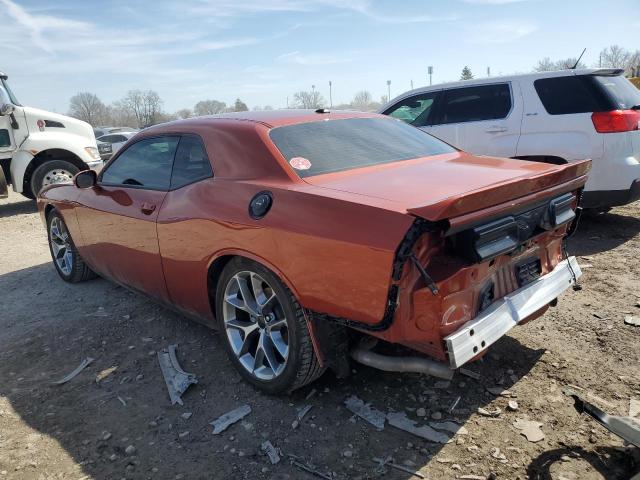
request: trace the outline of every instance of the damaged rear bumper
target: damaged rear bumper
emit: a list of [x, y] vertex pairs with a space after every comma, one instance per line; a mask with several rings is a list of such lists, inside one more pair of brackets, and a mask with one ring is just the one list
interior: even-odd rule
[[566, 260], [562, 261], [549, 273], [498, 300], [472, 320], [444, 339], [451, 368], [458, 368], [485, 350], [508, 332], [511, 328], [548, 304], [568, 288], [574, 284], [574, 273], [576, 279], [581, 276], [581, 271], [575, 257], [570, 257]]

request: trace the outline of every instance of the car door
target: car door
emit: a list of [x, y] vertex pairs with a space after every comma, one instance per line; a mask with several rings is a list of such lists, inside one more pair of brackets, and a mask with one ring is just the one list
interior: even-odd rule
[[114, 153], [115, 153], [121, 149], [123, 145], [127, 142], [128, 138], [126, 136], [119, 134], [113, 134], [112, 137], [112, 148]]
[[410, 96], [399, 101], [387, 109], [382, 113], [390, 116], [422, 129], [430, 133], [430, 129], [441, 90], [434, 90]]
[[104, 168], [95, 187], [82, 191], [78, 199], [77, 215], [83, 239], [81, 253], [91, 267], [101, 274], [160, 299], [167, 299], [167, 294], [159, 251], [156, 222], [158, 214], [170, 186], [172, 165], [179, 140], [179, 136], [158, 136], [144, 138], [132, 144]]
[[429, 133], [461, 149], [475, 154], [508, 157], [515, 157], [522, 119], [522, 103], [518, 86], [507, 82], [496, 83], [453, 88], [443, 90]]

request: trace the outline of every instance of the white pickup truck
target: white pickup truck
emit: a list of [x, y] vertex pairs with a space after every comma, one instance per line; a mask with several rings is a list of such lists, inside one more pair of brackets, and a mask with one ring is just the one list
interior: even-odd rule
[[54, 183], [70, 182], [75, 173], [89, 169], [99, 170], [103, 163], [98, 151], [92, 127], [88, 123], [66, 116], [29, 107], [22, 106], [9, 88], [6, 75], [0, 71], [0, 199], [8, 195], [7, 184], [12, 184], [13, 190], [33, 199], [44, 186]]

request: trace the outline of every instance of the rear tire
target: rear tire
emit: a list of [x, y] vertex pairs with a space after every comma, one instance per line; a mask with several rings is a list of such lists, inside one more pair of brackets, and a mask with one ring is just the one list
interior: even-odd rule
[[221, 273], [216, 290], [216, 321], [230, 359], [243, 378], [256, 387], [270, 394], [289, 393], [319, 378], [325, 370], [317, 359], [302, 308], [292, 293], [275, 274], [256, 262], [236, 256], [227, 264]]
[[62, 217], [55, 209], [47, 216], [47, 227], [49, 246], [54, 266], [60, 277], [65, 281], [72, 283], [77, 283], [91, 279], [97, 276], [85, 263], [78, 252]]
[[31, 193], [35, 198], [43, 187], [52, 184], [67, 183], [71, 183], [74, 175], [80, 171], [78, 167], [72, 163], [65, 160], [49, 160], [38, 166], [31, 175], [30, 184]]

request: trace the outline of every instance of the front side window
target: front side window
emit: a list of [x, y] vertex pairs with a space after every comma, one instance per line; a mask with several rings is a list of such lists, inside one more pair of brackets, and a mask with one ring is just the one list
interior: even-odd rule
[[176, 153], [171, 180], [171, 188], [172, 190], [212, 176], [212, 169], [203, 144], [199, 137], [188, 135], [184, 135], [181, 139]]
[[177, 136], [169, 136], [144, 139], [131, 145], [111, 163], [104, 170], [101, 177], [101, 182], [110, 185], [125, 185], [158, 190], [168, 190], [170, 186], [172, 166], [179, 139]]
[[385, 114], [397, 119], [401, 120], [414, 126], [418, 127], [430, 125], [430, 118], [432, 117], [433, 107], [436, 98], [439, 92], [428, 92], [430, 93], [419, 94], [403, 100], [386, 111]]
[[4, 79], [0, 79], [0, 83], [4, 88], [12, 104], [17, 106], [21, 106], [21, 105], [13, 93], [8, 84]]
[[305, 177], [401, 161], [440, 154], [455, 152], [454, 148], [419, 129], [400, 121], [387, 118], [350, 118], [334, 120], [317, 121], [273, 128], [268, 135], [298, 176]]
[[534, 81], [534, 87], [547, 113], [555, 115], [586, 113], [611, 110], [611, 103], [596, 85], [591, 77], [586, 75], [573, 75], [567, 76], [538, 79]]
[[11, 140], [8, 129], [0, 129], [0, 147], [10, 147], [11, 145]]
[[440, 117], [436, 123], [443, 124], [502, 119], [506, 118], [512, 107], [510, 88], [508, 84], [493, 84], [451, 89], [444, 92], [443, 97]]

